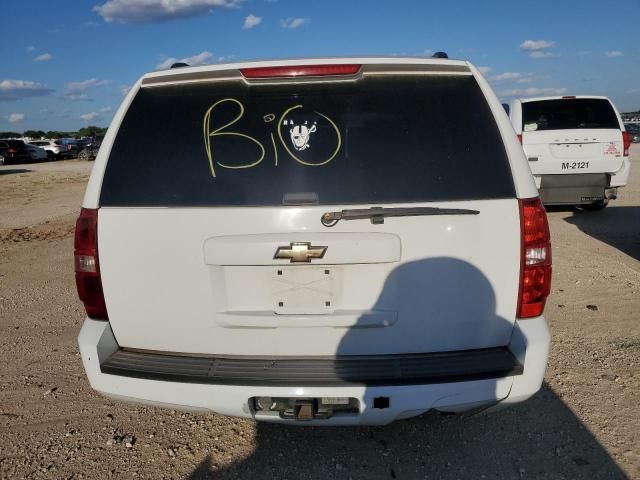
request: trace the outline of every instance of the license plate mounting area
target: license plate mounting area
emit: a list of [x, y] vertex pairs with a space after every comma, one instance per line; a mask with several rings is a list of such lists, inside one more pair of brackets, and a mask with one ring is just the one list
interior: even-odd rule
[[275, 267], [272, 278], [272, 304], [274, 312], [278, 314], [328, 314], [334, 312], [340, 299], [339, 295], [342, 290], [343, 273], [342, 268], [333, 266], [293, 266], [289, 267]]

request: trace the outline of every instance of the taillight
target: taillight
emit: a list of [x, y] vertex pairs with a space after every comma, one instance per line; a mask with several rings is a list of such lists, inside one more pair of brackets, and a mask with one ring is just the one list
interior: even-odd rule
[[517, 313], [518, 318], [528, 318], [540, 316], [544, 309], [546, 299], [550, 292], [551, 278], [551, 257], [550, 234], [545, 210], [539, 198], [519, 199], [521, 231], [521, 266]]
[[98, 210], [82, 208], [76, 223], [74, 246], [74, 255], [76, 284], [79, 297], [84, 304], [87, 316], [94, 319], [108, 320], [100, 273], [97, 243]]
[[623, 156], [629, 156], [629, 151], [631, 143], [632, 138], [630, 133], [625, 131], [622, 132], [623, 140]]
[[258, 67], [241, 69], [240, 71], [245, 78], [262, 78], [285, 77], [322, 76], [356, 75], [362, 66], [358, 64], [333, 64], [331, 65], [308, 65], [288, 66], [266, 67]]
[[522, 134], [517, 134], [518, 141], [519, 141], [521, 145], [522, 143]]

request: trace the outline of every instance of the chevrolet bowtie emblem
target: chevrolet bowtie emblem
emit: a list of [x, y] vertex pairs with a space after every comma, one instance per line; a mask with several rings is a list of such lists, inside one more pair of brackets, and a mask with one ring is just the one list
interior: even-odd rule
[[313, 259], [322, 259], [327, 249], [327, 246], [313, 246], [308, 242], [291, 242], [289, 246], [282, 246], [278, 247], [273, 259], [289, 259], [291, 263], [295, 263], [304, 262], [309, 263]]

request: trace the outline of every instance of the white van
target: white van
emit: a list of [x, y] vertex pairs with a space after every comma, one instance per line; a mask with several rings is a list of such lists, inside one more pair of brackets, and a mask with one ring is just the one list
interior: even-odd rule
[[371, 58], [325, 58], [186, 67], [144, 75], [133, 87], [114, 117], [97, 156], [76, 228], [75, 249], [77, 287], [87, 313], [79, 338], [81, 355], [91, 386], [108, 397], [180, 409], [206, 411], [278, 422], [306, 422], [329, 425], [383, 424], [434, 409], [453, 412], [523, 401], [540, 389], [548, 357], [549, 333], [542, 313], [551, 281], [550, 239], [545, 211], [516, 135], [490, 86], [469, 62], [441, 59]]
[[600, 209], [605, 207], [611, 199], [616, 199], [618, 188], [626, 185], [630, 170], [629, 153], [631, 137], [625, 130], [621, 117], [613, 104], [608, 98], [600, 96], [558, 96], [553, 97], [518, 99], [511, 102], [509, 110], [510, 119], [521, 142], [544, 204], [549, 205], [578, 205], [588, 209]]

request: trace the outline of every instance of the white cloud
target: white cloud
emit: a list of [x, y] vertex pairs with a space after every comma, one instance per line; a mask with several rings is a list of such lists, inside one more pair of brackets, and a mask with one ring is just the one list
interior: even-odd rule
[[11, 113], [8, 117], [8, 121], [13, 124], [21, 122], [25, 118], [25, 114], [23, 113], [15, 112], [17, 113]]
[[245, 17], [243, 28], [244, 29], [250, 29], [256, 26], [262, 22], [262, 17], [257, 16], [252, 14], [249, 14], [249, 15]]
[[126, 96], [129, 92], [131, 90], [132, 86], [125, 86], [121, 88], [121, 93], [123, 97]]
[[88, 101], [92, 100], [86, 92], [88, 90], [110, 84], [111, 80], [93, 78], [76, 82], [71, 82], [66, 85], [66, 90], [62, 96], [64, 99], [72, 101]]
[[45, 53], [35, 57], [33, 60], [37, 62], [46, 61], [50, 60], [54, 57], [49, 53]]
[[219, 63], [227, 62], [236, 58], [235, 55], [231, 54], [230, 55], [222, 56], [219, 57], [215, 60]]
[[102, 118], [104, 114], [112, 111], [112, 107], [104, 107], [96, 111], [89, 112], [81, 115], [80, 114], [80, 118], [85, 121], [91, 121]]
[[162, 62], [155, 67], [160, 70], [169, 69], [173, 63], [186, 63], [190, 66], [204, 65], [210, 63], [213, 57], [212, 53], [208, 51], [204, 51], [198, 54], [188, 57], [178, 59], [173, 57], [168, 58]]
[[608, 57], [620, 57], [624, 56], [624, 53], [622, 51], [614, 50], [613, 51], [609, 51], [605, 52], [605, 55]]
[[89, 121], [96, 119], [99, 115], [99, 113], [94, 111], [95, 112], [91, 112], [80, 115], [80, 117], [82, 120]]
[[518, 72], [505, 72], [500, 74], [494, 75], [491, 79], [491, 80], [496, 82], [501, 81], [511, 81], [516, 80], [522, 77], [522, 74]]
[[282, 27], [284, 28], [291, 29], [295, 29], [300, 27], [309, 22], [307, 21], [310, 21], [306, 18], [293, 18], [289, 17], [291, 18], [284, 19], [280, 21]]
[[206, 15], [212, 10], [220, 8], [229, 8], [237, 6], [241, 0], [108, 0], [104, 4], [96, 6], [92, 9], [97, 13], [108, 23], [155, 23], [172, 20]]
[[533, 73], [508, 72], [503, 73], [494, 75], [490, 79], [490, 81], [495, 83], [504, 82], [524, 83], [528, 83], [532, 81], [533, 77]]
[[481, 74], [486, 76], [488, 73], [492, 71], [492, 68], [487, 66], [478, 66], [477, 68]]
[[529, 57], [535, 59], [539, 59], [549, 57], [554, 57], [558, 56], [558, 55], [548, 51], [547, 50], [555, 45], [555, 42], [551, 41], [543, 40], [526, 40], [520, 44], [520, 48], [523, 52], [527, 52]]
[[34, 52], [36, 49], [36, 47], [32, 45], [26, 47], [27, 52]]
[[0, 101], [12, 101], [20, 98], [40, 96], [46, 95], [54, 91], [42, 83], [23, 80], [14, 80], [6, 79], [4, 80], [0, 80]]
[[66, 85], [67, 92], [83, 92], [89, 89], [106, 85], [110, 84], [111, 82], [110, 80], [93, 78], [82, 81], [71, 82]]
[[547, 58], [552, 57], [558, 57], [559, 55], [552, 52], [546, 51], [533, 51], [529, 53], [529, 57], [535, 59]]
[[541, 88], [531, 87], [524, 89], [512, 89], [506, 90], [500, 93], [500, 97], [522, 97], [545, 96], [561, 95], [567, 92], [567, 88]]
[[71, 101], [88, 101], [93, 100], [85, 93], [78, 93], [66, 92], [61, 96], [65, 99]]
[[524, 51], [536, 51], [550, 48], [554, 46], [555, 42], [551, 41], [541, 40], [526, 40], [520, 45], [520, 49]]

